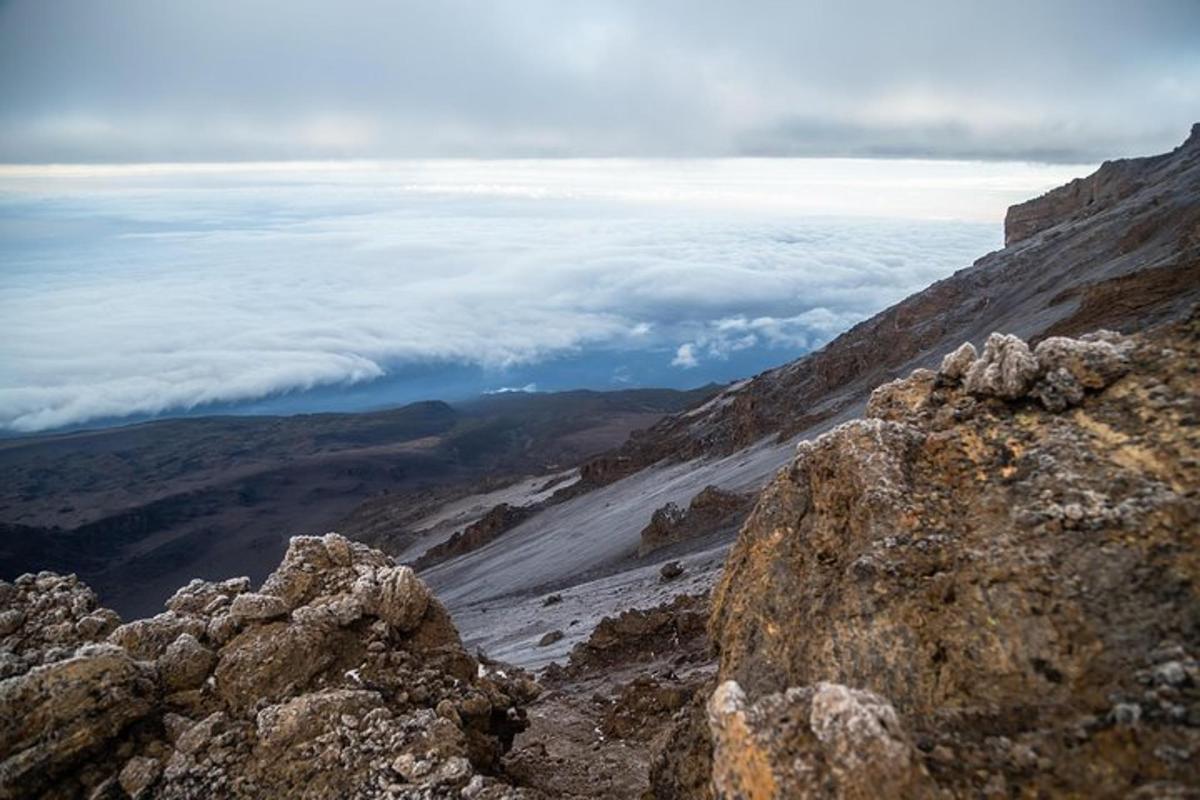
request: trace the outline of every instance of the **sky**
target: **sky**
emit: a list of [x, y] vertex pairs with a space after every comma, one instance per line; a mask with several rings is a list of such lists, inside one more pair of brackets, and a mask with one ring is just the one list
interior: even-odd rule
[[993, 159], [1086, 163], [1165, 150], [1182, 140], [1200, 112], [1200, 4], [1193, 0], [1012, 0], [1001, 3], [928, 0], [717, 2], [710, 0], [441, 0], [431, 3], [356, 0], [322, 1], [7, 0], [0, 3], [0, 162], [144, 162], [438, 157], [653, 156], [849, 156]]

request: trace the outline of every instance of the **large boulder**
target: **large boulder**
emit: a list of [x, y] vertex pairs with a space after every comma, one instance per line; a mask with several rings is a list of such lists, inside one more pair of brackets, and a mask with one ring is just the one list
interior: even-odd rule
[[[283, 562], [256, 593], [244, 578], [219, 582], [193, 581], [175, 594], [162, 614], [111, 629], [117, 621], [96, 608], [94, 595], [71, 577], [29, 576], [0, 588], [14, 613], [0, 618], [5, 646], [14, 646], [12, 677], [0, 684], [0, 797], [188, 797], [459, 797], [464, 790], [481, 799], [533, 797], [490, 776], [525, 721], [521, 705], [537, 694], [536, 684], [518, 670], [484, 674], [465, 651], [447, 613], [413, 572], [380, 553], [331, 534], [293, 539]], [[50, 629], [28, 630], [31, 619]], [[107, 635], [105, 644], [85, 643]]]
[[129, 653], [113, 644], [85, 645], [72, 657], [35, 667], [24, 674], [0, 682], [0, 764], [0, 798], [36, 796], [37, 792], [82, 760], [99, 754], [107, 745], [133, 723], [153, 713], [158, 706], [159, 688], [152, 665], [136, 661]]
[[[916, 770], [890, 770], [896, 774], [926, 773], [937, 788], [954, 796], [1115, 796], [1177, 792], [1200, 783], [1200, 762], [1181, 754], [1200, 752], [1200, 690], [1197, 639], [1200, 623], [1200, 417], [1200, 319], [1194, 318], [1152, 336], [1132, 339], [1105, 334], [1080, 340], [1049, 339], [1033, 350], [1011, 337], [998, 337], [966, 368], [970, 349], [959, 350], [937, 375], [926, 371], [879, 389], [869, 408], [874, 417], [846, 424], [798, 448], [796, 459], [764, 490], [731, 553], [714, 596], [708, 633], [720, 654], [718, 682], [735, 681], [739, 691], [712, 699], [712, 724], [694, 713], [670, 737], [672, 749], [712, 750], [714, 782], [699, 790], [682, 770], [705, 759], [662, 758], [655, 784], [663, 797], [701, 796], [715, 787], [722, 796], [866, 796], [837, 774], [830, 750], [841, 738], [825, 736], [813, 715], [835, 706], [868, 708], [885, 733], [898, 724], [917, 745]], [[779, 773], [775, 786], [799, 786], [812, 775], [831, 775], [826, 789], [771, 792], [726, 790], [740, 765]], [[1080, 388], [1068, 404], [1045, 403], [1040, 382], [1059, 370]], [[791, 739], [764, 722], [775, 712], [800, 720]], [[882, 795], [901, 785], [926, 787], [925, 778], [908, 783], [879, 774], [871, 778]], [[743, 716], [756, 749], [735, 744]], [[872, 773], [846, 769], [855, 781]]]

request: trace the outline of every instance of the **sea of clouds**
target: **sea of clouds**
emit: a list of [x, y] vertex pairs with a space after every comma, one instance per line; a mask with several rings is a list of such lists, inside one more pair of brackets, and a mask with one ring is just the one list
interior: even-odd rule
[[[569, 388], [569, 384], [689, 386], [743, 375], [819, 346], [864, 318], [1000, 246], [1003, 209], [1088, 169], [997, 163], [775, 159], [771, 160], [444, 161], [94, 167], [0, 167], [0, 430], [24, 432], [203, 408], [229, 409], [282, 395], [314, 398], [300, 409], [319, 410], [335, 386], [345, 396], [372, 384], [392, 387], [372, 403], [517, 388]], [[574, 372], [553, 367], [591, 359], [601, 367]], [[403, 375], [418, 367], [423, 379], [406, 390]]]

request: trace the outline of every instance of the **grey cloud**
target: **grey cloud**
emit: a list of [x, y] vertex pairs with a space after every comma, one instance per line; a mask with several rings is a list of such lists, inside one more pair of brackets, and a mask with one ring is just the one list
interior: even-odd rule
[[991, 4], [941, 1], [832, 3], [818, 1], [732, 3], [703, 0], [562, 2], [558, 0], [417, 3], [232, 0], [162, 3], [155, 0], [13, 0], [0, 6], [0, 161], [142, 161], [432, 156], [642, 155], [825, 155], [1014, 158], [1074, 162], [1159, 151], [1177, 143], [1200, 112], [1200, 5], [1191, 0], [1072, 0]]

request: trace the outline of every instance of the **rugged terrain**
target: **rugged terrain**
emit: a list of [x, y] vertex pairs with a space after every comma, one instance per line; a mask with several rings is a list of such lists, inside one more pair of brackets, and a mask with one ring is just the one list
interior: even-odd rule
[[[1140, 337], [1101, 331], [1078, 339], [1051, 336], [1032, 348], [1015, 336], [993, 335], [979, 355], [968, 343], [948, 354], [937, 371], [923, 370], [875, 389], [864, 417], [801, 444], [792, 461], [763, 491], [731, 552], [709, 608], [704, 595], [679, 594], [681, 575], [663, 570], [659, 581], [676, 594], [668, 604], [606, 618], [537, 684], [517, 668], [467, 654], [445, 609], [409, 567], [338, 535], [294, 538], [283, 562], [255, 592], [249, 580], [193, 581], [174, 594], [163, 614], [122, 625], [77, 578], [45, 572], [1, 584], [0, 797], [632, 797], [687, 798], [875, 797], [884, 785], [894, 797], [1187, 797], [1200, 790], [1200, 592], [1200, 311]], [[555, 593], [540, 600], [547, 610], [568, 604]]]
[[978, 359], [969, 347], [953, 352], [937, 372], [924, 370], [875, 390], [866, 417], [801, 445], [793, 462], [766, 488], [733, 549], [715, 594], [708, 631], [720, 655], [714, 693], [681, 722], [674, 741], [692, 740], [692, 753], [666, 752], [655, 784], [659, 797], [867, 797], [880, 785], [896, 786], [896, 796], [1191, 796], [1200, 789], [1200, 470], [1200, 312], [1143, 338], [1106, 333], [1076, 339], [1048, 338], [1032, 349], [1016, 337], [993, 336]]
[[179, 584], [195, 576], [214, 578], [246, 573], [259, 580], [279, 561], [291, 533], [322, 533], [358, 509], [354, 519], [340, 526], [360, 539], [401, 548], [406, 533], [396, 514], [372, 515], [372, 504], [413, 509], [567, 466], [621, 442], [632, 429], [649, 425], [663, 414], [693, 405], [708, 392], [638, 391], [499, 395], [455, 406], [433, 401], [368, 414], [325, 414], [288, 417], [212, 417], [154, 422], [114, 429], [0, 440], [0, 578], [45, 569], [79, 573], [99, 592], [105, 603], [126, 614], [150, 614]]
[[[547, 653], [535, 644], [544, 633], [562, 627], [567, 636], [555, 649], [556, 658], [582, 639], [603, 613], [612, 613], [611, 594], [619, 586], [627, 608], [661, 603], [656, 564], [670, 559], [695, 560], [689, 591], [708, 589], [719, 569], [709, 567], [732, 539], [732, 529], [654, 551], [645, 548], [641, 537], [657, 511], [669, 505], [684, 509], [709, 486], [732, 493], [758, 493], [792, 457], [796, 444], [861, 415], [873, 388], [919, 368], [933, 368], [964, 341], [979, 347], [995, 331], [1021, 336], [1034, 344], [1050, 335], [1078, 335], [1101, 328], [1130, 333], [1183, 315], [1200, 299], [1200, 124], [1180, 147], [1164, 155], [1109, 163], [1083, 182], [1088, 192], [1055, 191], [1021, 206], [1009, 220], [1009, 245], [852, 328], [819, 351], [732, 386], [694, 409], [667, 416], [620, 447], [583, 463], [579, 479], [563, 487], [543, 509], [505, 532], [501, 539], [431, 567], [422, 574], [446, 601], [468, 642], [524, 663], [543, 664]], [[540, 608], [541, 595], [568, 587], [585, 612], [563, 620]], [[1040, 220], [1035, 229], [1019, 224], [1030, 213]], [[461, 524], [481, 517], [491, 504]]]
[[[247, 579], [190, 583], [171, 597], [164, 614], [122, 626], [76, 578], [40, 572], [1, 586], [0, 783], [9, 796], [307, 796], [671, 798], [1200, 797], [1200, 313], [1200, 125], [1180, 148], [1161, 156], [1119, 162], [1009, 212], [1006, 248], [857, 326], [818, 352], [749, 380], [659, 422], [576, 469], [555, 460], [516, 479], [427, 487], [359, 505], [342, 528], [391, 552], [391, 556], [336, 535], [299, 538], [256, 593]], [[502, 452], [543, 452], [504, 432]], [[430, 436], [442, 454], [461, 427]], [[567, 429], [537, 422], [549, 441]]]
[[536, 696], [537, 686], [521, 674], [483, 669], [465, 652], [445, 610], [407, 567], [399, 567], [383, 554], [332, 534], [293, 538], [284, 561], [256, 593], [247, 579], [190, 583], [171, 597], [163, 614], [121, 625], [115, 613], [97, 606], [94, 593], [75, 579], [44, 572], [2, 584], [4, 661], [0, 697], [0, 797], [311, 797], [431, 797], [513, 798], [529, 796], [492, 777], [514, 735], [526, 726], [521, 705]]

